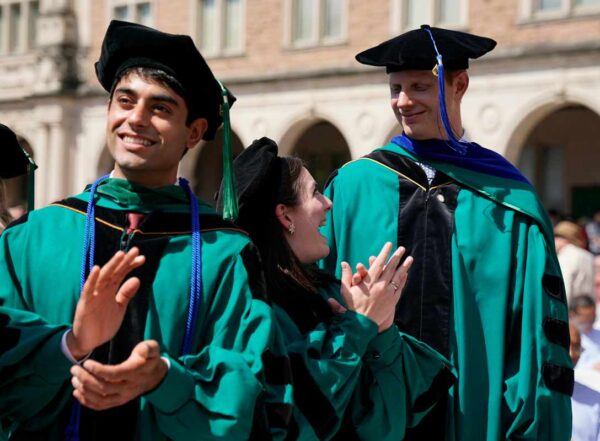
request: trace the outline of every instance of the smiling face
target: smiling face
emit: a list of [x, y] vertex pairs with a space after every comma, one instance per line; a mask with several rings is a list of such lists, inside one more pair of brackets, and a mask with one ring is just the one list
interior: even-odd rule
[[332, 206], [332, 201], [318, 191], [316, 182], [304, 166], [298, 180], [298, 204], [290, 207], [280, 204], [276, 207], [276, 214], [283, 226], [287, 231], [291, 222], [295, 229], [294, 234], [286, 233], [286, 238], [292, 250], [300, 262], [304, 264], [311, 264], [329, 255], [329, 247], [325, 238], [319, 231], [319, 227], [325, 224], [326, 215]]
[[151, 78], [145, 78], [136, 73], [130, 73], [121, 78], [115, 88], [108, 107], [107, 130], [107, 142], [108, 148], [115, 161], [114, 177], [123, 178], [153, 188], [174, 184], [176, 180], [178, 165], [186, 149], [194, 147], [200, 140], [207, 128], [206, 119], [198, 118], [186, 126], [186, 119], [188, 110], [184, 100], [170, 88]]
[[[404, 132], [410, 137], [417, 140], [436, 139], [447, 139], [440, 116], [438, 97], [438, 85], [437, 78], [429, 70], [407, 70], [389, 73], [389, 79], [392, 109], [397, 119], [402, 125]], [[461, 124], [460, 111], [460, 103], [468, 85], [468, 77], [466, 71], [460, 71], [455, 74], [448, 74], [451, 80], [445, 82], [447, 113], [454, 131], [460, 139], [463, 132]]]

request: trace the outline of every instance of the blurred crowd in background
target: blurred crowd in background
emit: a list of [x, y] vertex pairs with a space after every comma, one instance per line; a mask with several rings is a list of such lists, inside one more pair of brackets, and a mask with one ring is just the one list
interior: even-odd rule
[[575, 222], [568, 220], [561, 220], [556, 212], [551, 213], [554, 223], [555, 245], [566, 289], [570, 320], [571, 354], [575, 368], [575, 386], [572, 399], [573, 423], [573, 440], [600, 441], [600, 209], [595, 211], [592, 219], [585, 219]]

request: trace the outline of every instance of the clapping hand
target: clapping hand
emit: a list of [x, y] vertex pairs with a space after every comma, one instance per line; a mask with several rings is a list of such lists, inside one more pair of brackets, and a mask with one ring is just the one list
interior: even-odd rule
[[167, 363], [161, 358], [159, 344], [154, 340], [147, 340], [137, 344], [132, 351], [128, 359], [118, 365], [106, 365], [93, 360], [84, 361], [83, 367], [75, 364], [71, 369], [73, 390], [73, 396], [83, 405], [95, 410], [103, 410], [122, 405], [139, 396], [156, 388], [166, 376], [168, 369]]
[[[378, 256], [369, 259], [370, 266], [368, 270], [361, 264], [357, 265], [357, 273], [353, 275], [349, 264], [342, 261], [341, 293], [349, 309], [366, 316], [377, 324], [380, 333], [389, 328], [393, 323], [395, 308], [407, 279], [407, 273], [413, 261], [412, 257], [408, 256], [400, 266], [400, 262], [405, 252], [404, 247], [399, 247], [386, 264], [392, 245], [388, 242], [384, 246]], [[345, 308], [332, 298], [328, 300], [334, 312], [344, 312]]]
[[119, 251], [102, 267], [94, 266], [85, 283], [79, 300], [76, 307], [72, 331], [67, 334], [67, 346], [74, 358], [80, 359], [100, 345], [110, 340], [117, 332], [120, 327], [130, 300], [135, 296], [140, 285], [140, 280], [136, 277], [132, 277], [123, 282], [126, 276], [134, 269], [142, 265], [145, 261], [145, 257], [140, 255], [138, 249], [134, 247], [126, 253]]

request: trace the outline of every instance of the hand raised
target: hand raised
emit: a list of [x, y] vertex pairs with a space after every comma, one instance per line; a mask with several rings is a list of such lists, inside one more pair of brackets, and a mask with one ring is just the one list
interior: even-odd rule
[[119, 251], [102, 267], [94, 266], [87, 279], [76, 307], [72, 330], [67, 336], [67, 345], [74, 358], [80, 359], [97, 347], [114, 337], [121, 325], [128, 303], [135, 295], [140, 285], [139, 279], [135, 277], [130, 278], [123, 282], [127, 274], [145, 262], [145, 257], [139, 255], [139, 250], [135, 247], [126, 253]]
[[350, 266], [346, 262], [342, 262], [342, 284], [341, 293], [349, 309], [366, 316], [378, 324], [380, 333], [392, 325], [396, 305], [399, 300], [401, 293], [406, 281], [408, 271], [413, 261], [412, 257], [407, 257], [403, 264], [399, 266], [400, 261], [405, 252], [403, 247], [398, 248], [386, 264], [387, 258], [391, 249], [391, 243], [386, 243], [379, 254], [375, 259], [370, 259], [371, 263], [367, 273], [361, 276], [362, 282], [352, 285], [356, 280], [356, 274], [353, 278]]
[[91, 360], [84, 362], [83, 367], [75, 364], [71, 369], [72, 378], [71, 382], [74, 388], [73, 396], [83, 405], [95, 410], [102, 410], [122, 405], [157, 387], [166, 375], [168, 370], [167, 364], [160, 356], [160, 346], [154, 339], [141, 342], [135, 346], [127, 360], [117, 365], [107, 365]]

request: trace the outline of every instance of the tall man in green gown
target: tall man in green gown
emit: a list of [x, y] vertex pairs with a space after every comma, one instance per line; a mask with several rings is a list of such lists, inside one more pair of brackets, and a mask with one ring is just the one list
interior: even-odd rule
[[466, 139], [461, 121], [461, 101], [469, 86], [468, 59], [479, 57], [494, 48], [496, 43], [491, 39], [424, 25], [356, 55], [362, 64], [387, 67], [392, 109], [405, 132], [388, 144], [342, 167], [331, 177], [325, 193], [334, 203], [324, 231], [332, 251], [323, 265], [339, 275], [341, 261], [357, 264], [375, 254], [377, 244], [388, 240], [405, 247], [415, 260], [394, 319], [402, 330], [430, 344], [453, 362], [459, 376], [446, 401], [407, 434], [405, 439], [434, 441], [569, 440], [571, 427], [570, 395], [573, 387], [573, 374], [568, 352], [569, 340], [566, 299], [554, 249], [551, 224], [530, 183], [518, 170], [498, 154]]
[[10, 225], [0, 236], [0, 435], [17, 440], [65, 439], [100, 440], [127, 440], [260, 439], [262, 414], [255, 415], [256, 399], [263, 394], [264, 362], [273, 338], [271, 312], [260, 284], [262, 274], [256, 252], [246, 235], [221, 218], [209, 206], [195, 199], [185, 180], [177, 183], [177, 167], [184, 153], [203, 139], [212, 139], [226, 113], [227, 91], [219, 84], [188, 36], [166, 34], [137, 24], [113, 21], [108, 29], [96, 71], [101, 84], [110, 94], [106, 132], [109, 151], [116, 162], [111, 176], [100, 179], [82, 193], [33, 212]]

